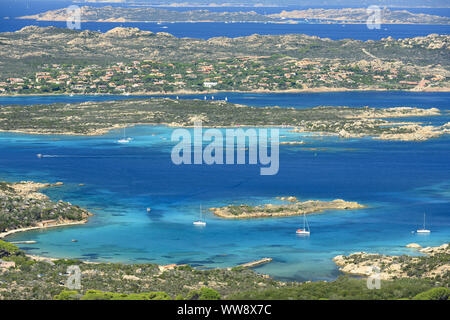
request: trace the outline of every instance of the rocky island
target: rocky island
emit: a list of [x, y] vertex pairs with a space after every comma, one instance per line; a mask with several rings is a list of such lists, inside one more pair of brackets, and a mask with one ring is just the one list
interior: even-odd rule
[[[280, 14], [270, 14], [268, 17], [286, 19], [305, 19], [312, 23], [320, 23], [324, 24], [331, 23], [341, 23], [345, 24], [354, 23], [365, 24], [372, 13], [368, 12], [367, 8], [345, 8], [341, 9], [312, 9], [287, 11], [283, 10]], [[406, 10], [391, 10], [387, 8], [381, 8], [380, 15], [382, 25], [383, 24], [450, 24], [450, 18], [448, 17], [425, 14], [418, 14], [412, 13]]]
[[337, 199], [332, 201], [326, 201], [310, 200], [302, 202], [293, 197], [289, 197], [287, 204], [268, 204], [259, 206], [237, 205], [231, 205], [219, 208], [210, 208], [209, 210], [219, 217], [229, 219], [240, 219], [257, 218], [276, 217], [295, 216], [307, 214], [320, 213], [326, 210], [353, 210], [367, 207], [356, 202], [345, 201], [341, 199]]
[[50, 199], [44, 194], [37, 191], [44, 188], [59, 186], [63, 183], [48, 184], [50, 183], [40, 183], [29, 181], [24, 181], [15, 183], [0, 182], [0, 239], [13, 233], [37, 229], [67, 225], [82, 224], [87, 222], [87, 218], [93, 214], [86, 210], [67, 202], [59, 201], [55, 202]]

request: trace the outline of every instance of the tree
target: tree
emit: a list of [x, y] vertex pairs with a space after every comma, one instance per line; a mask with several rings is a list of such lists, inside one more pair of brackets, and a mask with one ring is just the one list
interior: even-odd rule
[[434, 288], [418, 294], [412, 299], [414, 300], [449, 300], [450, 298], [450, 290], [449, 288], [441, 287], [437, 287], [439, 288]]
[[215, 290], [210, 288], [204, 287], [198, 290], [193, 290], [189, 292], [187, 296], [187, 300], [220, 300], [221, 298], [220, 294]]
[[16, 246], [8, 242], [0, 240], [0, 258], [7, 256], [14, 255], [18, 254], [20, 251], [20, 249]]

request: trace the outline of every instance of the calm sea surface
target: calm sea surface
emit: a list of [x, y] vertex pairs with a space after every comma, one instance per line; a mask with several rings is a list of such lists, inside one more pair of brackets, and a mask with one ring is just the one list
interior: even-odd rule
[[[87, 208], [95, 214], [86, 225], [11, 235], [8, 240], [37, 240], [36, 244], [21, 246], [30, 253], [54, 257], [69, 257], [98, 261], [144, 262], [188, 264], [205, 268], [232, 266], [264, 257], [272, 257], [274, 261], [256, 269], [280, 279], [311, 280], [334, 279], [339, 273], [331, 259], [336, 255], [360, 251], [382, 252], [391, 254], [416, 253], [403, 247], [413, 241], [425, 246], [441, 244], [450, 240], [450, 136], [445, 136], [424, 142], [392, 142], [369, 139], [343, 139], [296, 134], [281, 128], [282, 141], [303, 141], [308, 144], [297, 146], [280, 145], [280, 171], [276, 176], [259, 176], [259, 166], [251, 165], [228, 166], [224, 165], [173, 165], [170, 158], [172, 129], [159, 126], [139, 126], [127, 129], [127, 135], [135, 139], [128, 145], [116, 144], [123, 132], [114, 131], [99, 137], [35, 136], [22, 134], [0, 133], [0, 180], [18, 181], [25, 180], [64, 182], [62, 187], [44, 190], [53, 200], [62, 199]], [[401, 38], [427, 35], [431, 33], [449, 34], [449, 26], [383, 25], [380, 30], [368, 30], [365, 25], [350, 25], [202, 23], [195, 24], [115, 23], [82, 23], [82, 29], [106, 31], [117, 26], [131, 26], [155, 32], [168, 32], [178, 37], [209, 38], [219, 36], [237, 37], [255, 34], [278, 34], [301, 33], [334, 39], [350, 38], [364, 40], [388, 37]], [[414, 93], [401, 92], [365, 92], [269, 94], [225, 93], [215, 94], [213, 98], [255, 106], [273, 106], [303, 108], [324, 105], [386, 107], [409, 106], [441, 109], [444, 116], [412, 119], [429, 124], [440, 125], [450, 121], [449, 107], [450, 93]], [[329, 200], [339, 198], [369, 205], [366, 209], [354, 211], [333, 211], [310, 216], [311, 238], [298, 238], [294, 232], [302, 223], [302, 217], [232, 221], [219, 219], [208, 213], [206, 228], [193, 227], [192, 222], [198, 218], [200, 204], [204, 208], [244, 203], [253, 205], [276, 202], [276, 196], [297, 196], [300, 200], [315, 199]], [[0, 4], [0, 32], [15, 31], [29, 24], [65, 27], [65, 22], [41, 22], [13, 19], [18, 16], [66, 7], [72, 2], [4, 0]], [[0, 104], [30, 104], [64, 102], [100, 101], [150, 97], [98, 96], [34, 96], [30, 97], [0, 97]], [[429, 236], [420, 236], [411, 232], [420, 226], [426, 211], [428, 227], [433, 231]], [[243, 11], [254, 10], [260, 13], [274, 13], [293, 8], [238, 8]], [[449, 9], [412, 9], [412, 11], [449, 16]], [[179, 95], [180, 99], [203, 99], [204, 95]], [[235, 8], [209, 8], [220, 11], [239, 10]], [[40, 159], [35, 156], [39, 153], [46, 155]]]
[[[158, 126], [140, 126], [127, 129], [127, 135], [135, 139], [128, 145], [116, 144], [123, 132], [115, 131], [100, 137], [35, 136], [0, 132], [0, 180], [63, 181], [65, 186], [44, 191], [53, 199], [62, 199], [88, 208], [95, 214], [86, 225], [12, 235], [8, 240], [37, 240], [38, 244], [22, 246], [31, 253], [48, 256], [80, 258], [95, 261], [147, 262], [189, 264], [205, 268], [231, 266], [264, 257], [272, 257], [275, 261], [256, 269], [282, 279], [311, 280], [336, 278], [338, 271], [331, 259], [335, 255], [364, 250], [394, 254], [415, 252], [403, 247], [412, 241], [425, 245], [439, 245], [450, 239], [450, 136], [446, 136], [421, 143], [378, 141], [369, 138], [353, 139], [321, 138], [293, 133], [281, 128], [282, 141], [303, 140], [308, 144], [300, 146], [280, 146], [280, 172], [274, 176], [259, 176], [259, 166], [251, 165], [230, 166], [224, 165], [173, 165], [170, 158], [172, 129]], [[256, 106], [271, 105], [303, 107], [320, 105], [385, 106], [409, 106], [438, 107], [446, 114], [440, 119], [423, 117], [422, 122], [441, 123], [450, 121], [448, 110], [449, 93], [368, 92], [356, 93], [288, 94], [224, 94], [232, 101]], [[299, 238], [294, 233], [302, 222], [301, 217], [236, 221], [223, 220], [206, 213], [207, 228], [193, 227], [192, 222], [198, 218], [200, 204], [205, 208], [233, 204], [258, 204], [275, 202], [275, 197], [293, 195], [302, 200], [342, 198], [366, 204], [369, 208], [355, 211], [334, 211], [310, 216], [311, 238]], [[56, 97], [24, 97], [2, 98], [0, 104], [16, 104], [84, 101], [117, 98], [109, 96], [77, 97], [60, 96]], [[420, 226], [425, 211], [427, 223], [432, 232], [428, 237], [410, 233]], [[36, 157], [37, 152], [48, 156], [40, 159]], [[146, 211], [147, 207], [153, 208], [149, 215]]]

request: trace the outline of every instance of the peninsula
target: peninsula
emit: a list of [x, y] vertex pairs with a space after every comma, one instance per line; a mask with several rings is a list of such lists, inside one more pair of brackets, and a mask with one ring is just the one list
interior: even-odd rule
[[[293, 133], [311, 132], [336, 135], [342, 138], [361, 137], [371, 137], [376, 139], [410, 141], [422, 141], [450, 133], [450, 124], [438, 125], [424, 125], [418, 122], [404, 121], [406, 117], [441, 116], [440, 110], [433, 108], [428, 109], [407, 107], [381, 108], [319, 107], [302, 109], [267, 107], [253, 107], [216, 100], [191, 100], [160, 98], [151, 98], [147, 99], [131, 99], [116, 101], [74, 103], [67, 104], [63, 103], [28, 105], [3, 105], [0, 111], [0, 131], [16, 132], [34, 134], [99, 135], [104, 134], [111, 130], [138, 125], [165, 125], [175, 127], [192, 127], [195, 121], [201, 120], [204, 127], [257, 127], [266, 126], [291, 128]], [[401, 118], [401, 121], [388, 121], [397, 118]]]
[[246, 37], [230, 38], [221, 37], [208, 39], [177, 38], [167, 33], [155, 33], [134, 28], [114, 28], [106, 32], [83, 31], [46, 27], [27, 26], [16, 32], [0, 33], [0, 95], [55, 94], [143, 94], [228, 92], [232, 91], [249, 92], [345, 91], [352, 90], [387, 90], [450, 91], [450, 36], [433, 34], [423, 37], [400, 39], [387, 38], [376, 41], [334, 40], [299, 34], [285, 35], [254, 35]]
[[231, 205], [219, 208], [210, 208], [209, 210], [211, 211], [217, 216], [228, 219], [238, 219], [259, 218], [276, 217], [295, 216], [307, 214], [320, 213], [326, 210], [353, 210], [367, 207], [356, 202], [351, 202], [338, 199], [331, 201], [326, 201], [310, 200], [301, 202], [293, 197], [289, 197], [289, 203], [276, 205], [272, 204], [268, 204], [259, 206], [237, 205]]
[[372, 274], [374, 266], [380, 270], [380, 279], [385, 280], [390, 280], [400, 278], [419, 278], [434, 279], [449, 284], [450, 266], [450, 245], [447, 243], [437, 247], [429, 247], [421, 249], [413, 248], [426, 255], [418, 256], [409, 256], [405, 255], [399, 256], [391, 256], [361, 252], [352, 254], [347, 256], [341, 255], [336, 257], [332, 260], [340, 267], [340, 271], [348, 274], [368, 276]]
[[82, 224], [87, 222], [87, 218], [93, 214], [86, 210], [67, 202], [59, 201], [55, 202], [50, 199], [44, 194], [37, 191], [44, 188], [59, 186], [63, 183], [48, 184], [50, 183], [40, 183], [29, 181], [16, 182], [18, 183], [0, 182], [0, 239], [13, 233], [37, 229], [68, 225]]

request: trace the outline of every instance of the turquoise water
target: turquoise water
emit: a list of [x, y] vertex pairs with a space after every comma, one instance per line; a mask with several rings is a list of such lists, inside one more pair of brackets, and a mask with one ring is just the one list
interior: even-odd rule
[[[300, 146], [280, 145], [280, 172], [274, 176], [259, 176], [259, 166], [251, 165], [189, 165], [175, 166], [170, 159], [172, 129], [158, 126], [140, 126], [127, 129], [127, 135], [135, 138], [129, 145], [120, 145], [115, 142], [123, 133], [116, 131], [97, 137], [35, 136], [0, 132], [0, 180], [13, 180], [63, 181], [65, 186], [44, 191], [53, 199], [61, 199], [89, 208], [96, 215], [85, 225], [11, 235], [7, 240], [37, 240], [38, 244], [22, 246], [31, 253], [47, 256], [70, 257], [98, 261], [173, 263], [185, 263], [204, 268], [232, 266], [264, 257], [272, 257], [274, 261], [257, 269], [281, 279], [311, 280], [336, 278], [338, 271], [331, 259], [335, 255], [364, 250], [394, 254], [415, 252], [403, 247], [412, 241], [425, 245], [439, 245], [450, 239], [450, 136], [446, 136], [421, 143], [378, 141], [369, 138], [351, 139], [326, 138], [292, 133], [285, 129], [280, 130], [281, 140], [303, 140], [308, 144]], [[298, 238], [294, 232], [302, 222], [302, 217], [229, 221], [206, 214], [207, 228], [194, 227], [191, 222], [198, 218], [199, 206], [208, 207], [242, 203], [255, 204], [274, 202], [276, 196], [292, 196], [304, 200], [341, 198], [366, 204], [368, 208], [355, 211], [334, 211], [310, 216], [311, 238]], [[245, 100], [247, 104], [259, 105], [263, 99], [281, 106], [316, 105], [335, 100], [335, 105], [372, 105], [377, 106], [412, 105], [431, 107], [436, 106], [447, 112], [449, 94], [437, 93], [418, 94], [394, 93], [391, 100], [374, 92], [362, 95], [358, 93], [333, 94], [311, 95], [235, 95], [231, 100]], [[432, 233], [426, 237], [412, 233], [421, 225], [424, 211]], [[2, 98], [1, 103], [34, 103], [43, 97]], [[420, 119], [425, 122], [436, 122], [434, 117]], [[40, 159], [36, 157], [37, 152], [49, 156]], [[448, 113], [439, 122], [450, 121]], [[149, 215], [146, 211], [147, 207], [153, 208]], [[55, 99], [70, 99], [76, 97], [61, 97]]]

